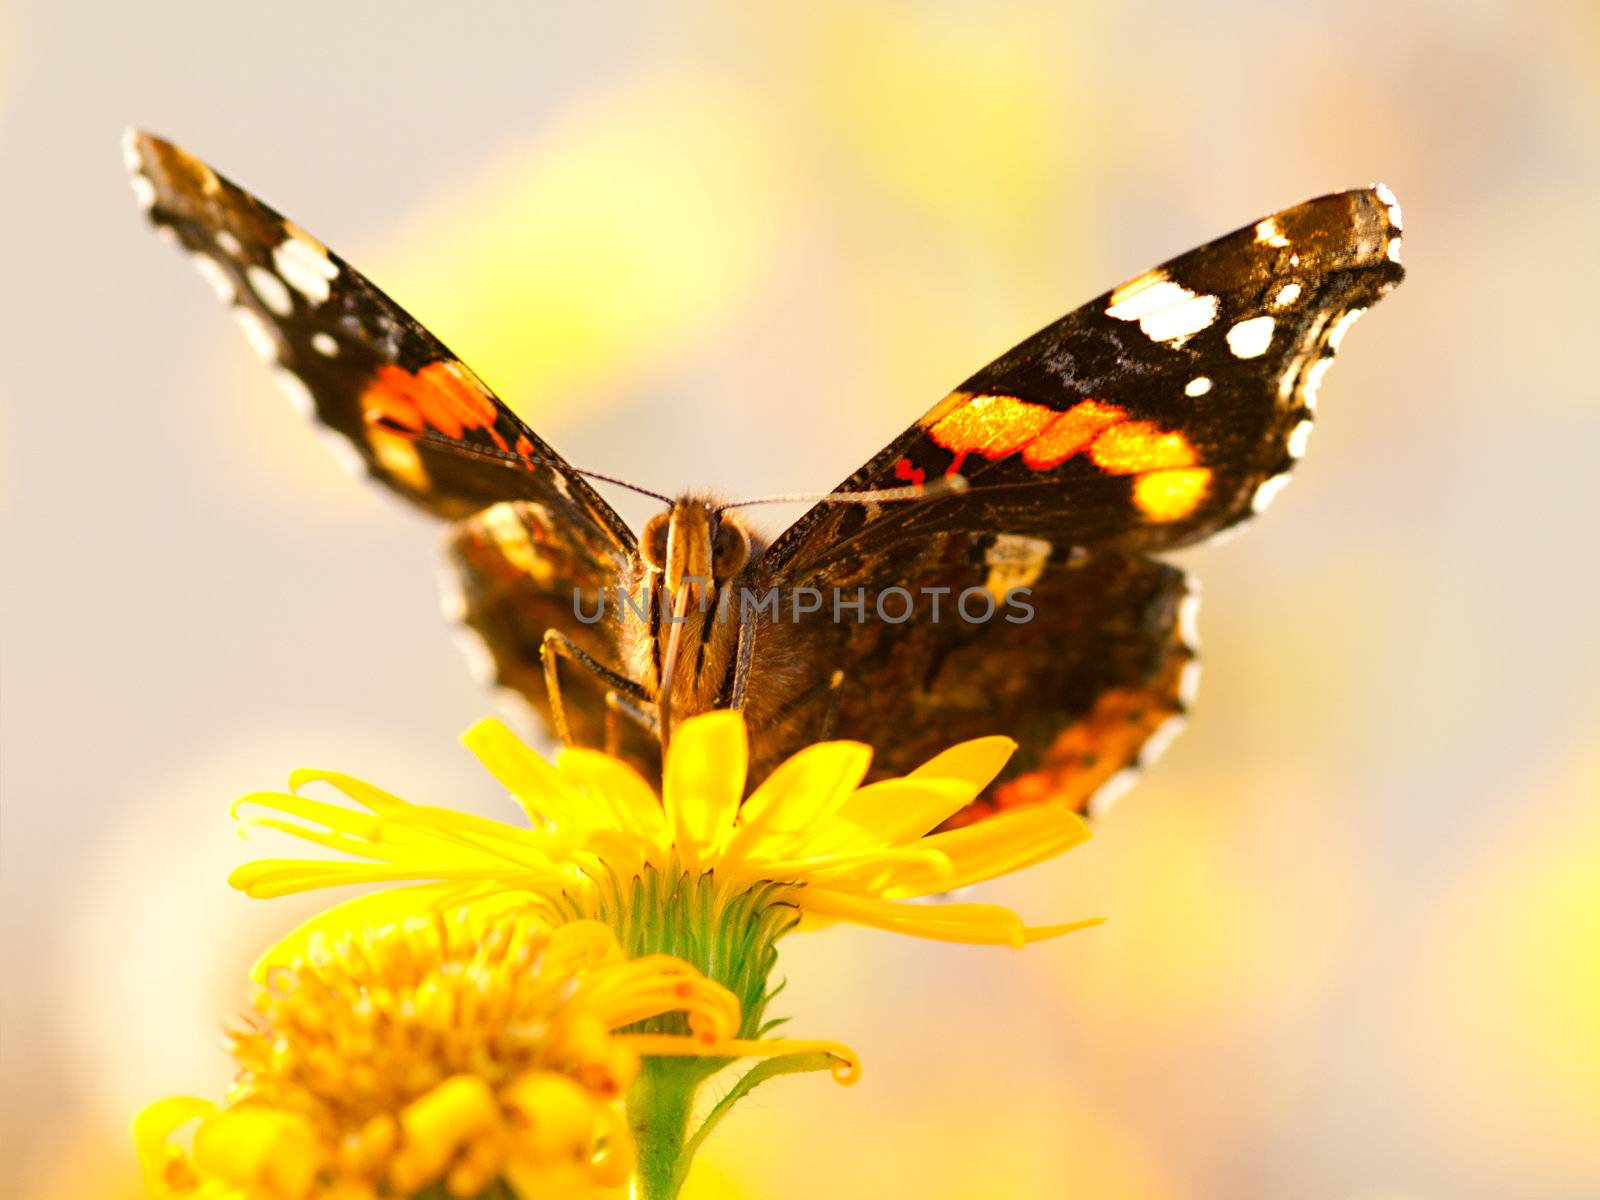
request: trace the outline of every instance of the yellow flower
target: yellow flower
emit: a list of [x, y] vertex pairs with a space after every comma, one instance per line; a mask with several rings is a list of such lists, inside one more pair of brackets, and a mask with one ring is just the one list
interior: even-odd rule
[[[1019, 945], [1095, 922], [1029, 928], [1009, 909], [989, 904], [916, 902], [1040, 862], [1078, 844], [1089, 835], [1080, 818], [1061, 807], [1020, 808], [953, 830], [938, 831], [996, 777], [1015, 745], [995, 736], [962, 743], [903, 777], [862, 785], [872, 758], [868, 746], [842, 741], [812, 745], [779, 766], [746, 797], [748, 743], [742, 715], [721, 711], [687, 720], [673, 732], [660, 796], [627, 764], [595, 751], [568, 748], [550, 764], [496, 721], [479, 722], [463, 741], [523, 807], [529, 824], [511, 825], [447, 809], [413, 805], [352, 777], [329, 772], [296, 771], [288, 793], [253, 793], [239, 803], [268, 811], [249, 824], [277, 829], [359, 861], [267, 859], [239, 867], [230, 882], [253, 896], [266, 897], [343, 884], [411, 883], [336, 907], [288, 938], [280, 955], [344, 928], [381, 921], [399, 905], [414, 911], [456, 905], [525, 907], [554, 923], [595, 919], [612, 928], [628, 956], [675, 955], [730, 990], [739, 1004], [738, 1038], [725, 1038], [700, 1059], [650, 1058], [630, 1090], [626, 1108], [637, 1139], [639, 1195], [648, 1200], [676, 1196], [699, 1144], [738, 1098], [774, 1075], [829, 1068], [844, 1083], [856, 1076], [855, 1058], [838, 1044], [772, 1040], [766, 1014], [777, 939], [801, 921], [846, 921], [947, 941]], [[766, 1058], [735, 1082], [692, 1135], [689, 1130], [699, 1087], [732, 1057]], [[650, 1019], [631, 1035], [636, 1050], [666, 1055], [695, 1029], [675, 1013]], [[322, 802], [298, 794], [313, 781], [331, 784], [360, 807]]]
[[744, 721], [736, 712], [717, 712], [690, 719], [674, 732], [661, 797], [628, 765], [596, 751], [566, 747], [552, 765], [494, 719], [477, 723], [462, 739], [528, 813], [530, 827], [514, 826], [446, 809], [412, 805], [359, 780], [331, 772], [299, 771], [290, 778], [292, 793], [315, 780], [332, 784], [366, 812], [288, 794], [256, 793], [239, 802], [294, 818], [262, 817], [253, 821], [366, 861], [261, 860], [238, 868], [230, 882], [252, 896], [267, 897], [342, 884], [411, 882], [422, 884], [416, 904], [516, 891], [559, 917], [599, 916], [630, 942], [628, 920], [651, 897], [659, 904], [702, 904], [719, 911], [743, 896], [817, 922], [840, 920], [946, 941], [1016, 945], [1077, 929], [1094, 921], [1029, 928], [1009, 909], [987, 904], [911, 902], [995, 878], [1060, 854], [1088, 838], [1084, 822], [1062, 807], [1041, 806], [1008, 812], [958, 829], [931, 832], [973, 800], [1001, 769], [1015, 747], [1007, 737], [980, 738], [954, 747], [903, 777], [860, 786], [870, 764], [871, 748], [845, 740], [812, 745], [778, 767], [745, 799], [748, 750]]
[[[239, 1081], [225, 1107], [182, 1096], [153, 1103], [136, 1118], [135, 1130], [150, 1194], [187, 1200], [354, 1200], [393, 1196], [593, 1197], [618, 1195], [633, 1171], [635, 1146], [619, 1101], [639, 1073], [642, 1055], [737, 1054], [738, 1007], [733, 995], [678, 960], [657, 955], [627, 960], [609, 929], [583, 920], [552, 929], [523, 915], [466, 909], [311, 941], [304, 956], [273, 967], [255, 995], [251, 1024], [231, 1034]], [[618, 1028], [671, 1011], [682, 1015], [682, 1035], [617, 1033]], [[198, 1121], [190, 1151], [169, 1141], [179, 1128]]]

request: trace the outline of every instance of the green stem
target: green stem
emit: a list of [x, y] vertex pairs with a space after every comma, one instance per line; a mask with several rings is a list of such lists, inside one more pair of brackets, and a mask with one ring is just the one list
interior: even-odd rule
[[[572, 916], [593, 916], [609, 924], [630, 959], [663, 952], [683, 960], [732, 992], [739, 1002], [741, 1019], [737, 1037], [764, 1038], [778, 1022], [765, 1018], [766, 1008], [778, 989], [769, 982], [777, 960], [776, 941], [794, 926], [799, 915], [786, 886], [763, 883], [741, 892], [724, 890], [712, 873], [690, 874], [675, 861], [665, 872], [646, 867], [639, 876], [605, 881], [592, 911], [573, 911]], [[628, 1116], [637, 1143], [639, 1200], [674, 1200], [686, 1178], [694, 1151], [729, 1105], [720, 1106], [711, 1122], [690, 1140], [688, 1127], [699, 1085], [729, 1064], [727, 1059], [647, 1057], [627, 1097]], [[629, 1027], [629, 1031], [684, 1035], [691, 1031], [682, 1013], [666, 1013]], [[786, 1072], [769, 1070], [757, 1073], [747, 1086], [735, 1090], [735, 1099], [765, 1077]]]
[[629, 1119], [636, 1140], [640, 1200], [675, 1200], [688, 1169], [683, 1153], [696, 1090], [707, 1074], [705, 1063], [669, 1058], [646, 1058], [626, 1100]]

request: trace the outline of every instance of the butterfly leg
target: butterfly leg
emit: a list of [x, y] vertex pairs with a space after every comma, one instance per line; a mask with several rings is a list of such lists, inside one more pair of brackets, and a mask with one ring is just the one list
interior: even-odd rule
[[753, 614], [741, 606], [740, 625], [735, 656], [732, 666], [732, 674], [726, 697], [726, 706], [735, 711], [743, 711], [746, 704], [749, 678], [757, 629]]
[[616, 690], [608, 690], [605, 695], [606, 715], [605, 721], [606, 735], [606, 753], [614, 757], [620, 756], [622, 733], [621, 719], [628, 718], [652, 737], [657, 736], [658, 726], [657, 715], [647, 707], [641, 705]]
[[620, 697], [644, 703], [648, 699], [642, 687], [600, 663], [565, 635], [554, 629], [546, 631], [541, 646], [541, 655], [544, 677], [554, 725], [563, 745], [575, 745], [561, 692], [558, 664], [563, 658], [579, 666]]

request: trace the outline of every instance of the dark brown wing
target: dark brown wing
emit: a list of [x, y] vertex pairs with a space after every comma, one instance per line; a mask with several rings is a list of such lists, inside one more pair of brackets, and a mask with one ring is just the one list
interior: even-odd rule
[[[625, 669], [619, 644], [620, 620], [615, 586], [623, 567], [608, 540], [587, 534], [583, 526], [555, 519], [542, 504], [518, 501], [495, 505], [459, 523], [450, 531], [446, 554], [462, 586], [451, 612], [479, 637], [488, 653], [494, 683], [521, 693], [553, 732], [554, 726], [542, 670], [542, 642], [547, 631], [556, 630], [608, 669]], [[559, 668], [564, 711], [577, 744], [596, 747], [606, 744], [605, 687], [584, 671], [567, 662]], [[632, 722], [620, 722], [621, 752], [649, 776], [659, 773], [659, 746]], [[610, 593], [607, 604], [601, 602], [601, 593]]]
[[827, 572], [832, 558], [946, 530], [999, 531], [1048, 539], [1053, 545], [1146, 553], [1193, 543], [1265, 507], [1305, 447], [1319, 382], [1351, 321], [1399, 282], [1400, 217], [1392, 194], [1380, 186], [1319, 198], [1269, 217], [1140, 275], [1056, 322], [973, 376], [837, 489], [849, 493], [920, 482], [959, 472], [970, 486], [964, 493], [926, 501], [870, 507], [822, 503], [805, 514], [768, 551], [765, 570], [798, 585]]
[[[784, 681], [789, 704], [752, 714], [755, 778], [802, 745], [826, 734], [864, 741], [875, 748], [874, 777], [903, 774], [960, 740], [996, 733], [1015, 737], [1020, 747], [1001, 782], [956, 820], [962, 824], [997, 808], [1050, 801], [1085, 811], [1125, 769], [1147, 760], [1177, 729], [1198, 677], [1191, 632], [1196, 599], [1182, 570], [1131, 554], [1054, 551], [1039, 538], [954, 533], [897, 545], [894, 554], [844, 562], [825, 590], [830, 602], [808, 622], [764, 626], [756, 643], [756, 671]], [[839, 614], [830, 611], [834, 595], [843, 601]]]
[[634, 537], [614, 511], [464, 365], [392, 300], [318, 241], [185, 151], [149, 134], [130, 132], [125, 147], [134, 187], [156, 228], [174, 235], [237, 316], [250, 342], [301, 406], [348, 441], [373, 477], [418, 506], [445, 518], [463, 517], [502, 500], [522, 499], [542, 503], [553, 520], [584, 528], [584, 537], [605, 537], [623, 554], [633, 550]]

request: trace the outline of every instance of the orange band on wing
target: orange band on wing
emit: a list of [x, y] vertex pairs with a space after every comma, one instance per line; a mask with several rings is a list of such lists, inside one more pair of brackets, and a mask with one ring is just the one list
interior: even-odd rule
[[[1096, 467], [1111, 475], [1136, 475], [1131, 498], [1148, 520], [1160, 522], [1178, 520], [1191, 514], [1207, 496], [1212, 470], [1198, 465], [1199, 455], [1182, 431], [1164, 431], [1151, 422], [1130, 420], [1122, 407], [1095, 399], [1084, 399], [1062, 412], [1012, 396], [986, 394], [968, 397], [957, 391], [925, 418], [930, 439], [956, 456], [948, 471], [957, 472], [966, 456], [976, 452], [993, 461], [1021, 451], [1024, 464], [1032, 470], [1050, 470], [1078, 454], [1086, 454]], [[912, 478], [912, 463], [904, 459], [897, 465], [896, 478]]]
[[1109, 428], [1095, 440], [1089, 454], [1095, 465], [1111, 474], [1131, 474], [1191, 467], [1197, 462], [1193, 447], [1181, 432], [1163, 432], [1150, 422], [1128, 421]]
[[928, 430], [930, 437], [939, 445], [959, 457], [976, 452], [992, 460], [1015, 453], [1033, 440], [1056, 415], [1050, 408], [1009, 396], [997, 395], [979, 395], [940, 418]]
[[1033, 469], [1048, 469], [1085, 450], [1105, 431], [1126, 419], [1126, 413], [1116, 406], [1090, 399], [1080, 402], [1059, 416], [1036, 438], [1024, 448], [1023, 457], [1027, 466]]
[[426, 364], [414, 375], [391, 363], [380, 367], [376, 377], [361, 396], [366, 420], [417, 432], [432, 430], [458, 440], [470, 429], [485, 430], [502, 449], [508, 448], [495, 427], [497, 406], [476, 378], [458, 362], [443, 361]]
[[1207, 493], [1212, 475], [1211, 470], [1201, 467], [1154, 471], [1140, 476], [1135, 481], [1133, 494], [1135, 503], [1149, 520], [1160, 522], [1177, 520], [1187, 516], [1197, 508]]

